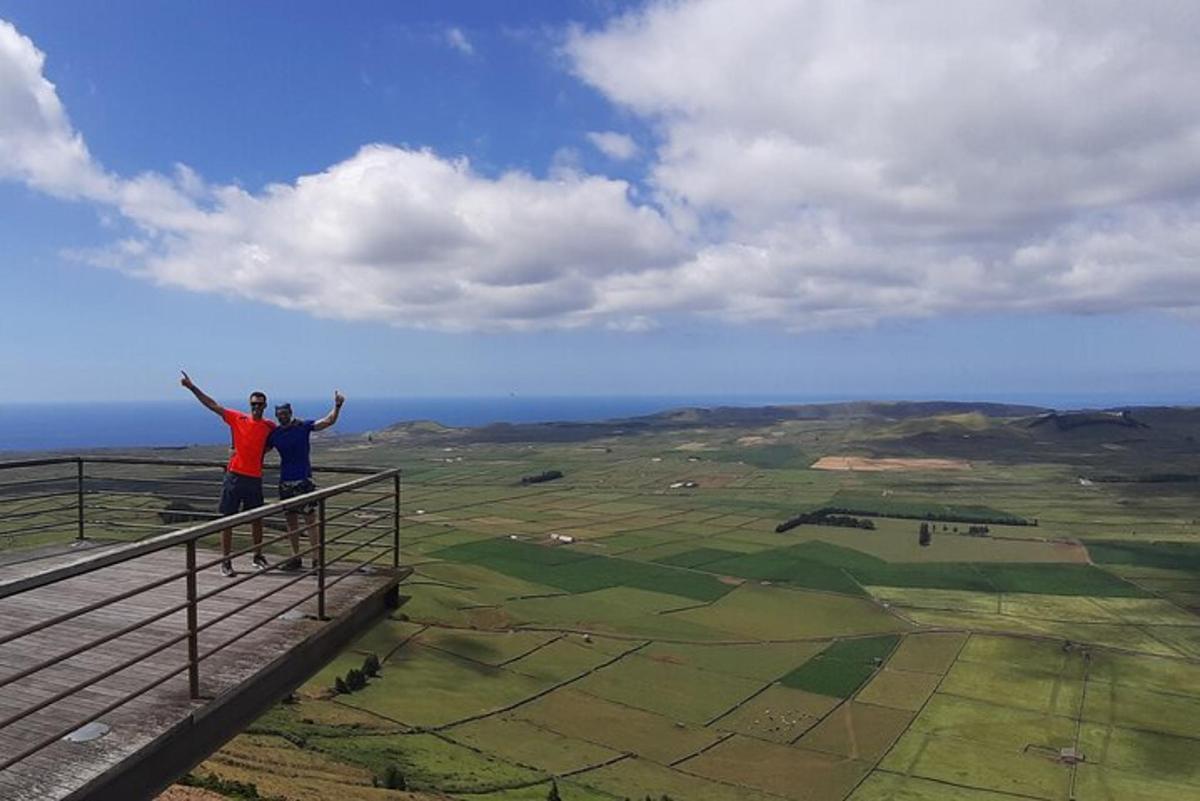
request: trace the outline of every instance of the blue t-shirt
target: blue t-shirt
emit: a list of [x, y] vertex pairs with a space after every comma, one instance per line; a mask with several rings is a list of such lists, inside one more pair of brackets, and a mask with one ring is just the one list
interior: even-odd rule
[[267, 441], [267, 448], [276, 448], [281, 458], [280, 481], [299, 481], [311, 478], [310, 447], [310, 436], [315, 422], [298, 420], [287, 426], [277, 426], [271, 433]]

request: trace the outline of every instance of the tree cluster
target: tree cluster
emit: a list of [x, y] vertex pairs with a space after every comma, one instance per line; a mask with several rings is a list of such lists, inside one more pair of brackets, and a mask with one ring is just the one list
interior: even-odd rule
[[335, 678], [334, 689], [337, 694], [349, 694], [367, 687], [368, 679], [379, 676], [380, 664], [377, 656], [372, 653], [366, 657], [361, 668], [352, 668], [344, 677], [340, 676]]
[[829, 513], [824, 510], [817, 510], [816, 512], [804, 513], [791, 518], [776, 526], [775, 531], [780, 534], [798, 526], [804, 524], [872, 530], [876, 528], [874, 522], [868, 519], [862, 519], [847, 515]]
[[546, 482], [562, 478], [564, 474], [558, 470], [548, 470], [538, 474], [530, 475], [522, 477], [520, 481], [520, 485], [527, 485]]

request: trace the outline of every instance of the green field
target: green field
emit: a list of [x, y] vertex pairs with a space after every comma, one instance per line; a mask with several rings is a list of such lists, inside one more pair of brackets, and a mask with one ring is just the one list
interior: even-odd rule
[[[197, 770], [258, 785], [261, 795], [289, 799], [542, 801], [555, 781], [566, 801], [782, 801], [1117, 801], [1200, 799], [1200, 570], [1200, 483], [1080, 478], [1193, 474], [1200, 415], [1188, 410], [1145, 410], [1147, 427], [1058, 429], [966, 410], [915, 418], [902, 410], [849, 406], [836, 413], [756, 418], [744, 411], [725, 419], [695, 412], [653, 423], [509, 428], [489, 432], [415, 426], [319, 444], [319, 458], [403, 467], [403, 560], [416, 568], [404, 587], [405, 603], [277, 708]], [[813, 470], [822, 456], [960, 460], [962, 469]], [[872, 518], [873, 531], [804, 524], [779, 535], [774, 526], [797, 513], [825, 507]], [[333, 682], [371, 653], [382, 660], [382, 673], [359, 692], [337, 695]], [[74, 534], [62, 512], [46, 512], [47, 527], [25, 543], [43, 546]], [[371, 785], [390, 766], [406, 775], [408, 796]], [[153, 518], [164, 502], [150, 493], [121, 514]], [[521, 487], [521, 476], [560, 469], [560, 481]], [[0, 526], [0, 548], [18, 548], [10, 523]], [[1060, 760], [1062, 748], [1077, 748], [1086, 758], [1073, 767]], [[934, 530], [928, 546], [917, 541], [922, 521]], [[15, 505], [37, 519], [39, 505]]]

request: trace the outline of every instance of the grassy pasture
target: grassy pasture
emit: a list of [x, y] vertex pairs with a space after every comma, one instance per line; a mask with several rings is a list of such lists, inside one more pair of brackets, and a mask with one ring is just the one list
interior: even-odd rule
[[728, 633], [729, 638], [766, 640], [813, 639], [842, 635], [886, 633], [906, 630], [910, 626], [865, 599], [791, 589], [744, 584], [718, 601], [705, 607], [661, 615], [666, 620], [699, 623]]
[[750, 787], [797, 801], [824, 801], [844, 798], [870, 769], [870, 764], [842, 756], [795, 747], [768, 743], [750, 738], [735, 735], [700, 755], [681, 764], [680, 770], [740, 787]]
[[[299, 801], [321, 801], [333, 797], [350, 801], [384, 801], [380, 791], [371, 787], [371, 771], [361, 765], [344, 761], [310, 749], [301, 749], [284, 738], [267, 735], [244, 735], [237, 738], [196, 768], [193, 773], [200, 776], [217, 776], [224, 780], [253, 783], [263, 795], [270, 797], [285, 797]], [[272, 765], [270, 772], [261, 770], [262, 765]]]
[[1013, 795], [971, 788], [946, 783], [881, 771], [874, 771], [846, 801], [1012, 801]]
[[492, 539], [457, 545], [435, 551], [431, 555], [441, 559], [477, 564], [507, 575], [572, 592], [585, 592], [619, 586], [631, 587], [672, 594], [699, 601], [713, 601], [726, 594], [731, 588], [709, 575], [658, 565], [584, 553], [566, 548], [538, 545], [505, 539]]
[[986, 744], [909, 730], [882, 760], [880, 767], [886, 770], [943, 783], [1031, 798], [1055, 801], [1066, 798], [1070, 776], [1069, 769], [1038, 754], [1020, 751], [1003, 751]]
[[[545, 801], [551, 789], [551, 782], [547, 782], [529, 786], [481, 794], [472, 794], [459, 797], [470, 801]], [[562, 797], [571, 801], [618, 801], [625, 798], [567, 781], [558, 781], [557, 785]], [[388, 798], [396, 799], [393, 792]]]
[[[770, 536], [761, 538], [761, 544], [775, 546], [800, 542], [818, 541], [850, 548], [892, 563], [997, 562], [1032, 563], [1086, 563], [1088, 556], [1085, 548], [1070, 542], [1045, 542], [1029, 537], [1029, 531], [1041, 531], [1027, 527], [990, 526], [992, 536], [984, 538], [942, 530], [939, 525], [929, 546], [920, 546], [918, 539], [919, 521], [882, 518], [874, 518], [875, 530], [848, 529], [811, 525], [798, 526], [782, 535], [773, 533], [774, 522], [768, 529]], [[743, 530], [729, 536], [745, 535]]]
[[905, 609], [905, 615], [917, 625], [970, 630], [975, 632], [1022, 633], [1049, 637], [1061, 641], [1070, 640], [1074, 642], [1137, 651], [1141, 653], [1168, 656], [1181, 656], [1180, 650], [1151, 633], [1156, 629], [1171, 632], [1170, 627], [1146, 627], [1138, 625], [1115, 625], [1054, 621], [968, 612]]
[[618, 751], [581, 740], [566, 737], [517, 718], [494, 716], [455, 727], [445, 733], [453, 740], [510, 762], [531, 766], [555, 775], [583, 769], [603, 763], [620, 755]]
[[607, 661], [632, 646], [627, 642], [594, 637], [587, 643], [575, 634], [564, 638], [555, 640], [542, 648], [506, 665], [506, 669], [549, 684], [555, 684], [580, 675]]
[[861, 702], [886, 707], [914, 712], [918, 711], [933, 693], [941, 677], [934, 674], [893, 669], [886, 667], [874, 675], [868, 684], [857, 694], [856, 699]]
[[1003, 699], [1004, 704], [1045, 714], [1072, 716], [1078, 711], [1083, 686], [1077, 672], [1059, 673], [1040, 672], [1020, 663], [995, 664], [973, 663], [958, 661], [945, 676], [940, 691], [952, 695], [984, 701]]
[[534, 695], [547, 687], [548, 683], [522, 674], [493, 667], [411, 643], [401, 649], [385, 663], [380, 678], [371, 680], [365, 689], [340, 698], [342, 703], [412, 726], [436, 726], [503, 707]]
[[857, 701], [850, 701], [839, 706], [829, 715], [797, 741], [796, 745], [809, 749], [843, 756], [849, 758], [873, 763], [882, 757], [907, 728], [913, 717], [912, 713], [902, 710], [878, 706]]
[[400, 767], [410, 788], [437, 790], [454, 793], [483, 791], [533, 782], [546, 778], [544, 773], [519, 766], [428, 734], [355, 737], [312, 737], [305, 743], [308, 747], [353, 764], [361, 765], [377, 775], [393, 764]]
[[868, 678], [875, 674], [877, 661], [881, 662], [895, 647], [900, 638], [894, 635], [836, 641], [815, 657], [781, 678], [780, 683], [788, 687], [818, 694], [842, 698], [850, 697]]
[[1187, 736], [1175, 736], [1157, 732], [1116, 726], [1085, 723], [1080, 732], [1080, 746], [1087, 757], [1087, 761], [1131, 776], [1137, 775], [1179, 785], [1190, 785], [1189, 793], [1200, 798], [1200, 740]]
[[828, 643], [821, 641], [735, 645], [727, 644], [705, 645], [673, 643], [654, 643], [638, 653], [643, 657], [702, 670], [766, 682], [776, 680], [823, 649]]
[[667, 565], [689, 568], [696, 568], [714, 562], [739, 557], [738, 552], [717, 548], [706, 548], [688, 550], [668, 556], [657, 558], [652, 561]]
[[681, 758], [715, 742], [719, 737], [719, 733], [694, 725], [690, 725], [656, 714], [603, 699], [572, 688], [564, 688], [517, 708], [507, 715], [571, 738], [582, 740], [617, 751], [633, 753], [646, 759], [665, 764]]
[[1200, 695], [1174, 695], [1116, 684], [1090, 683], [1082, 714], [1085, 720], [1112, 727], [1119, 727], [1179, 737], [1194, 737], [1200, 717]]
[[573, 686], [581, 691], [623, 704], [659, 714], [674, 720], [702, 724], [719, 715], [762, 688], [762, 682], [672, 664], [632, 654], [591, 674]]
[[419, 635], [416, 640], [424, 647], [444, 651], [464, 659], [490, 666], [497, 666], [510, 661], [516, 660], [555, 639], [559, 635], [511, 630], [499, 632], [467, 631], [451, 629], [430, 629]]
[[944, 522], [990, 524], [1022, 525], [1025, 521], [1023, 517], [978, 504], [946, 504], [925, 500], [906, 498], [891, 495], [871, 496], [847, 490], [837, 492], [823, 507], [834, 508], [853, 514]]
[[[779, 801], [779, 796], [765, 794], [749, 787], [739, 787], [676, 770], [642, 759], [628, 759], [609, 766], [575, 776], [572, 780], [587, 787], [611, 793], [620, 799], [647, 798], [659, 799], [664, 796], [685, 801]], [[563, 795], [567, 801], [575, 800]]]
[[649, 638], [658, 637], [702, 642], [729, 639], [730, 634], [705, 625], [704, 621], [676, 620], [674, 614], [664, 614], [670, 609], [693, 607], [678, 596], [622, 587], [616, 587], [591, 592], [545, 598], [536, 598], [510, 602], [505, 605], [506, 613], [514, 624], [561, 627], [566, 629]]
[[807, 692], [775, 684], [718, 720], [712, 725], [721, 731], [734, 732], [757, 738], [786, 744], [792, 742], [815, 725], [838, 705], [839, 699]]
[[943, 674], [953, 664], [966, 640], [966, 635], [954, 633], [935, 633], [915, 633], [905, 636], [888, 662], [888, 668], [900, 670], [938, 674]]
[[[368, 634], [306, 688], [299, 703], [280, 708], [228, 748], [224, 770], [284, 798], [402, 798], [368, 785], [373, 767], [396, 761], [422, 786], [465, 801], [542, 801], [551, 773], [585, 769], [558, 784], [567, 801], [617, 801], [669, 794], [678, 801], [778, 801], [782, 798], [864, 801], [1002, 801], [1065, 798], [1069, 771], [1037, 751], [1072, 745], [1084, 681], [1079, 648], [1064, 654], [1061, 640], [1118, 648], [1090, 648], [1078, 801], [1162, 801], [1200, 796], [1192, 777], [1200, 729], [1200, 619], [1182, 607], [1200, 605], [1200, 540], [1194, 525], [1196, 485], [1079, 484], [1080, 475], [1182, 470], [1193, 455], [1163, 455], [1139, 443], [1109, 442], [1106, 434], [1035, 431], [980, 417], [968, 426], [940, 421], [844, 419], [615, 435], [585, 443], [430, 445], [399, 439], [370, 450], [370, 459], [405, 464], [404, 559], [419, 568], [404, 591], [413, 598], [393, 619]], [[808, 458], [843, 452], [969, 459], [972, 471], [841, 473], [807, 470]], [[778, 535], [773, 525], [798, 511], [844, 502], [859, 504], [878, 526], [873, 532], [806, 525]], [[390, 657], [365, 691], [332, 699], [315, 697], [368, 652]], [[992, 537], [966, 536], [972, 518], [1039, 518], [1039, 527], [988, 523]], [[551, 467], [567, 473], [555, 486], [516, 487], [518, 477]], [[932, 513], [961, 519], [937, 523], [930, 547], [917, 545], [918, 518]], [[902, 634], [890, 656], [857, 640]], [[447, 724], [450, 743], [405, 728]], [[573, 546], [543, 546], [550, 532], [574, 534]], [[698, 489], [668, 490], [669, 482], [698, 480]], [[638, 651], [582, 679], [598, 666], [636, 647]], [[1056, 643], [998, 635], [1006, 633], [1058, 638]], [[625, 753], [635, 754], [604, 768], [586, 768]]]
[[1085, 544], [1093, 561], [1099, 564], [1115, 564], [1159, 568], [1200, 573], [1200, 543], [1178, 542], [1144, 542], [1092, 540]]

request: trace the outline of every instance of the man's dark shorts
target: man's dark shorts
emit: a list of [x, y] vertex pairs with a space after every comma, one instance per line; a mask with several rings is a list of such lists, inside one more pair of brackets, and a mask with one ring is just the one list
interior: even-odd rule
[[262, 506], [264, 502], [261, 477], [253, 477], [231, 472], [227, 472], [224, 479], [219, 508], [220, 515], [230, 515], [249, 510]]
[[[294, 497], [315, 491], [316, 487], [310, 478], [297, 481], [281, 481], [278, 488], [280, 501], [284, 501]], [[319, 505], [315, 502], [308, 502], [298, 509], [288, 509], [289, 512], [300, 511], [307, 515], [316, 511]]]

